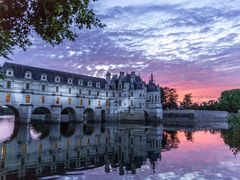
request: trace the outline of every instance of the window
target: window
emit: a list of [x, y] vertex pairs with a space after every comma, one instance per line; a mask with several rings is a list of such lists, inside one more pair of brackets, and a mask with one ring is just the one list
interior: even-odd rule
[[45, 96], [41, 96], [40, 100], [42, 104], [45, 103]]
[[89, 96], [91, 96], [91, 90], [89, 90], [88, 93]]
[[121, 97], [121, 93], [119, 93], [119, 97]]
[[99, 90], [98, 92], [97, 90], [96, 95], [99, 96], [100, 94]]
[[83, 104], [83, 99], [80, 99], [80, 106], [84, 105]]
[[30, 90], [30, 83], [26, 83], [26, 87], [25, 88], [26, 90]]
[[82, 90], [80, 88], [79, 90], [79, 95], [81, 95], [82, 94]]
[[133, 100], [131, 100], [131, 106], [133, 106]]
[[108, 107], [110, 103], [109, 104], [109, 100], [107, 100], [106, 103], [106, 107]]
[[46, 74], [42, 74], [41, 76], [41, 80], [44, 81], [48, 80], [47, 79], [47, 75]]
[[25, 99], [25, 103], [30, 103], [30, 95], [26, 95]]
[[89, 88], [90, 87], [92, 86], [92, 82], [90, 80], [88, 83]]
[[113, 97], [115, 97], [115, 92], [113, 92]]
[[55, 88], [56, 93], [59, 93], [59, 86], [56, 86], [56, 90]]
[[108, 92], [106, 92], [106, 97], [108, 97]]
[[57, 97], [56, 100], [56, 104], [60, 104], [60, 97]]
[[100, 88], [100, 83], [96, 83], [96, 87], [99, 88]]
[[68, 94], [71, 94], [72, 90], [71, 92], [71, 88], [68, 89]]
[[79, 85], [83, 85], [83, 81], [82, 80], [78, 80], [78, 83]]
[[13, 76], [13, 70], [11, 69], [7, 69], [6, 74], [8, 76]]
[[6, 104], [7, 103], [9, 103], [11, 99], [11, 95], [10, 94], [6, 94], [5, 97]]
[[109, 89], [109, 85], [107, 83], [105, 86], [106, 89]]
[[46, 86], [44, 85], [41, 86], [41, 91], [44, 92], [46, 91]]
[[71, 97], [68, 97], [68, 104], [71, 104], [72, 102], [72, 101]]
[[58, 82], [59, 84], [60, 80], [60, 76], [56, 76], [55, 78], [55, 82]]
[[91, 104], [91, 100], [89, 98], [88, 103], [89, 107]]
[[122, 105], [122, 101], [120, 99], [119, 104], [120, 107]]
[[73, 79], [72, 78], [68, 78], [68, 84], [72, 84], [73, 83]]
[[98, 101], [98, 107], [102, 106], [101, 105], [101, 101], [99, 99]]
[[30, 79], [32, 78], [32, 73], [29, 71], [28, 70], [25, 74], [25, 78]]
[[7, 81], [6, 83], [6, 87], [7, 89], [11, 89], [11, 81]]
[[131, 92], [131, 97], [133, 97], [133, 92]]

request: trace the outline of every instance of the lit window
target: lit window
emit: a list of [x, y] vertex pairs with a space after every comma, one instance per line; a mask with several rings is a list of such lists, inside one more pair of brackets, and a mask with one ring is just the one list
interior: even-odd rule
[[10, 94], [6, 94], [5, 99], [6, 103], [9, 103], [11, 99], [11, 95]]
[[41, 103], [45, 103], [45, 96], [41, 96], [41, 97], [40, 101], [41, 99]]
[[80, 99], [80, 106], [84, 105], [83, 104], [83, 99]]
[[6, 87], [7, 89], [11, 89], [11, 81], [7, 81], [6, 83]]
[[101, 101], [99, 99], [98, 101], [98, 105], [100, 108], [101, 104]]
[[72, 102], [72, 101], [71, 97], [68, 97], [68, 104], [71, 104]]
[[109, 100], [107, 100], [106, 103], [106, 107], [110, 106], [109, 105]]
[[30, 95], [26, 95], [25, 99], [25, 103], [30, 103]]

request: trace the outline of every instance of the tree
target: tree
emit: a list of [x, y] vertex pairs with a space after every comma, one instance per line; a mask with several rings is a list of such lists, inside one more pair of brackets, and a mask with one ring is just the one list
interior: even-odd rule
[[232, 112], [237, 113], [240, 108], [240, 89], [234, 89], [232, 90], [227, 90], [222, 92], [220, 97], [219, 100], [219, 107], [221, 110], [225, 110], [229, 112]]
[[185, 109], [190, 109], [192, 107], [193, 103], [192, 98], [192, 94], [186, 94], [183, 99], [183, 103], [182, 101], [181, 106], [182, 107]]
[[179, 95], [177, 94], [177, 90], [173, 88], [164, 87], [163, 89], [162, 87], [162, 99], [163, 109], [177, 109], [178, 107], [177, 102]]
[[50, 44], [54, 46], [60, 44], [65, 39], [73, 41], [77, 38], [77, 34], [75, 31], [75, 26], [77, 29], [81, 29], [85, 28], [90, 29], [93, 27], [99, 27], [101, 28], [105, 26], [96, 16], [92, 9], [89, 8], [90, 2], [93, 2], [97, 0], [23, 0], [19, 1], [13, 0], [1, 0], [0, 3], [0, 56], [9, 59], [9, 54], [12, 54], [14, 47], [19, 47], [26, 51], [27, 47], [32, 45], [32, 37], [36, 35], [40, 36], [43, 40]]

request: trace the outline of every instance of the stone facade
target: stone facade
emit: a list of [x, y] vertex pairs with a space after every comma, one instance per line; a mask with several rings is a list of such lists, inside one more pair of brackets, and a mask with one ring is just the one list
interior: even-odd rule
[[140, 77], [133, 72], [125, 75], [124, 72], [120, 72], [120, 75], [112, 75], [107, 72], [106, 79], [52, 70], [22, 65], [7, 62], [1, 67], [1, 71], [5, 76], [4, 80], [0, 80], [0, 106], [4, 107], [8, 107], [13, 110], [15, 114], [20, 116], [20, 121], [25, 122], [29, 122], [33, 114], [46, 114], [51, 115], [51, 122], [58, 122], [68, 116], [68, 118], [80, 122], [84, 120], [105, 121], [131, 121], [157, 120], [162, 118], [162, 108], [160, 96], [160, 87], [155, 84], [152, 75], [147, 85]]

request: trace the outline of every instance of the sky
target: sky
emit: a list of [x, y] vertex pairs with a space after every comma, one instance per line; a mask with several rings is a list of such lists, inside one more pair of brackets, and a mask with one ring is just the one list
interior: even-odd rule
[[33, 46], [29, 48], [25, 52], [20, 49], [16, 49], [11, 57], [14, 62], [90, 75], [103, 77], [108, 71], [114, 74], [120, 71], [130, 72], [134, 71], [142, 77], [147, 82], [151, 73], [153, 73], [157, 84], [163, 87], [167, 86], [177, 89], [181, 99], [185, 93], [192, 93], [194, 100], [200, 102], [218, 98], [223, 90], [236, 88], [240, 88], [240, 0], [193, 0], [123, 0], [119, 1], [107, 0], [99, 0], [91, 5], [100, 20], [108, 26], [104, 28], [88, 30], [77, 31], [79, 38], [74, 42], [64, 41], [64, 43], [56, 47], [52, 47], [44, 42], [38, 37], [33, 37]]

